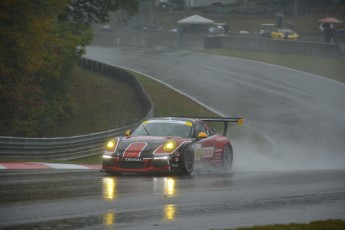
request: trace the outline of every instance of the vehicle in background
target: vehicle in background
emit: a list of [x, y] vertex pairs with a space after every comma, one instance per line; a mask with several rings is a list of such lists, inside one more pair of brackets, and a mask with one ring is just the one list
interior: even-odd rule
[[192, 8], [197, 8], [214, 7], [219, 7], [227, 5], [232, 5], [238, 2], [238, 0], [216, 0], [218, 1], [212, 0], [186, 0], [185, 3], [185, 7]]
[[230, 33], [230, 31], [229, 26], [225, 23], [215, 23], [215, 24], [210, 26], [208, 30], [208, 33], [212, 35], [220, 35], [220, 36]]
[[214, 1], [216, 2], [213, 2], [208, 6], [212, 8], [218, 7], [222, 7], [224, 4], [223, 3], [219, 1]]
[[270, 23], [264, 23], [260, 24], [260, 31], [259, 33], [261, 38], [272, 38], [272, 30], [273, 32], [276, 27], [276, 24]]
[[272, 23], [264, 23], [259, 25], [261, 29], [259, 33], [261, 38], [283, 39], [290, 40], [297, 40], [299, 37], [299, 35], [295, 32], [288, 28], [285, 28], [277, 29], [277, 25]]
[[298, 34], [290, 29], [278, 29], [278, 30], [271, 33], [271, 37], [274, 39], [280, 39], [293, 40], [297, 40], [299, 38]]
[[143, 28], [141, 29], [145, 32], [162, 32], [164, 28], [163, 26], [156, 24], [152, 24], [150, 25], [141, 27]]

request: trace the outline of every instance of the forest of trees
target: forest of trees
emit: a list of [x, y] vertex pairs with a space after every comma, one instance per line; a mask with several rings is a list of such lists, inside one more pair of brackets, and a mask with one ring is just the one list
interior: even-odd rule
[[108, 12], [120, 10], [125, 12], [129, 15], [134, 15], [138, 9], [139, 0], [14, 0], [0, 0], [0, 136], [36, 136], [38, 128], [42, 125], [53, 126], [56, 122], [67, 118], [73, 110], [73, 99], [69, 94], [69, 87], [67, 83], [72, 69], [84, 52], [84, 48], [91, 42], [92, 36], [91, 23], [102, 23], [108, 20]]

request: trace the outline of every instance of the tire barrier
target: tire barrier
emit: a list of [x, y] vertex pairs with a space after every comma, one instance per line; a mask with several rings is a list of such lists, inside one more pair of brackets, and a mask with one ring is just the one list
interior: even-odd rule
[[7, 159], [20, 159], [59, 160], [64, 160], [75, 159], [95, 155], [102, 152], [103, 146], [107, 139], [118, 135], [122, 135], [127, 130], [132, 129], [139, 125], [144, 120], [153, 116], [153, 107], [151, 102], [136, 77], [124, 70], [117, 67], [89, 59], [81, 58], [79, 64], [83, 68], [127, 83], [135, 89], [138, 98], [145, 107], [147, 112], [145, 117], [140, 121], [128, 126], [116, 129], [91, 134], [68, 137], [46, 138], [35, 138], [13, 137], [8, 137], [0, 136], [0, 157]]

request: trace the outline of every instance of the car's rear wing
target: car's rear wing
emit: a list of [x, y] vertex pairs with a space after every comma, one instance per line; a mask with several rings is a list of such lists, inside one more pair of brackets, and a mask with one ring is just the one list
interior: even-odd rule
[[198, 117], [200, 118], [195, 118], [203, 121], [216, 122], [223, 122], [224, 126], [223, 132], [223, 136], [226, 136], [227, 134], [228, 124], [229, 122], [233, 123], [237, 123], [239, 125], [243, 125], [244, 121], [243, 118], [239, 118], [225, 117]]
[[225, 117], [196, 117], [176, 116], [172, 116], [173, 119], [173, 117], [180, 118], [193, 119], [197, 119], [202, 121], [217, 122], [223, 122], [224, 127], [223, 130], [223, 136], [225, 136], [227, 135], [227, 131], [229, 122], [232, 123], [236, 123], [239, 125], [243, 125], [244, 123], [244, 122], [243, 118]]
[[[217, 122], [223, 122], [224, 126], [223, 131], [223, 136], [226, 136], [229, 122], [232, 123], [237, 123], [239, 125], [243, 125], [244, 123], [244, 122], [243, 118], [224, 117], [183, 117], [181, 118], [186, 118], [197, 119], [202, 121]], [[179, 117], [178, 115], [177, 117]]]

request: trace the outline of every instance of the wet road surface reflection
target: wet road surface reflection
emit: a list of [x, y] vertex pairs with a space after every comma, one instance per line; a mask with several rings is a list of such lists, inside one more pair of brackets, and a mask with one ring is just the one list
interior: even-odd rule
[[176, 205], [172, 204], [168, 204], [164, 206], [164, 212], [165, 216], [164, 214], [166, 220], [174, 220], [175, 218], [176, 209]]
[[[175, 186], [176, 180], [174, 177], [153, 177], [148, 180], [152, 180], [153, 190], [153, 194], [162, 195], [166, 198], [174, 197], [176, 190]], [[103, 186], [103, 199], [107, 201], [113, 201], [117, 198], [118, 194], [118, 180], [121, 180], [116, 177], [107, 176], [102, 178]], [[163, 213], [162, 219], [169, 221], [171, 221], [175, 219], [176, 208], [176, 204], [167, 204], [163, 206], [162, 214]], [[105, 226], [114, 225], [116, 222], [116, 210], [107, 210], [103, 217], [103, 223]], [[118, 222], [122, 222], [124, 220], [118, 219]]]
[[113, 210], [108, 210], [104, 215], [103, 220], [103, 224], [106, 226], [114, 225], [115, 223], [115, 214]]
[[116, 197], [117, 187], [116, 189], [117, 183], [117, 179], [112, 177], [106, 177], [102, 179], [103, 183], [103, 198], [106, 200], [111, 201], [115, 199]]
[[282, 222], [299, 220], [304, 221], [323, 218], [345, 218], [345, 212], [343, 208], [345, 204], [345, 170], [330, 171], [262, 172], [237, 172], [229, 173], [202, 171], [196, 170], [192, 176], [185, 177], [177, 175], [133, 175], [111, 176], [95, 171], [45, 171], [7, 171], [0, 174], [0, 229], [114, 229], [118, 228], [133, 229], [151, 229], [155, 227], [167, 229], [205, 229], [240, 226], [244, 223], [253, 225], [264, 222]]

